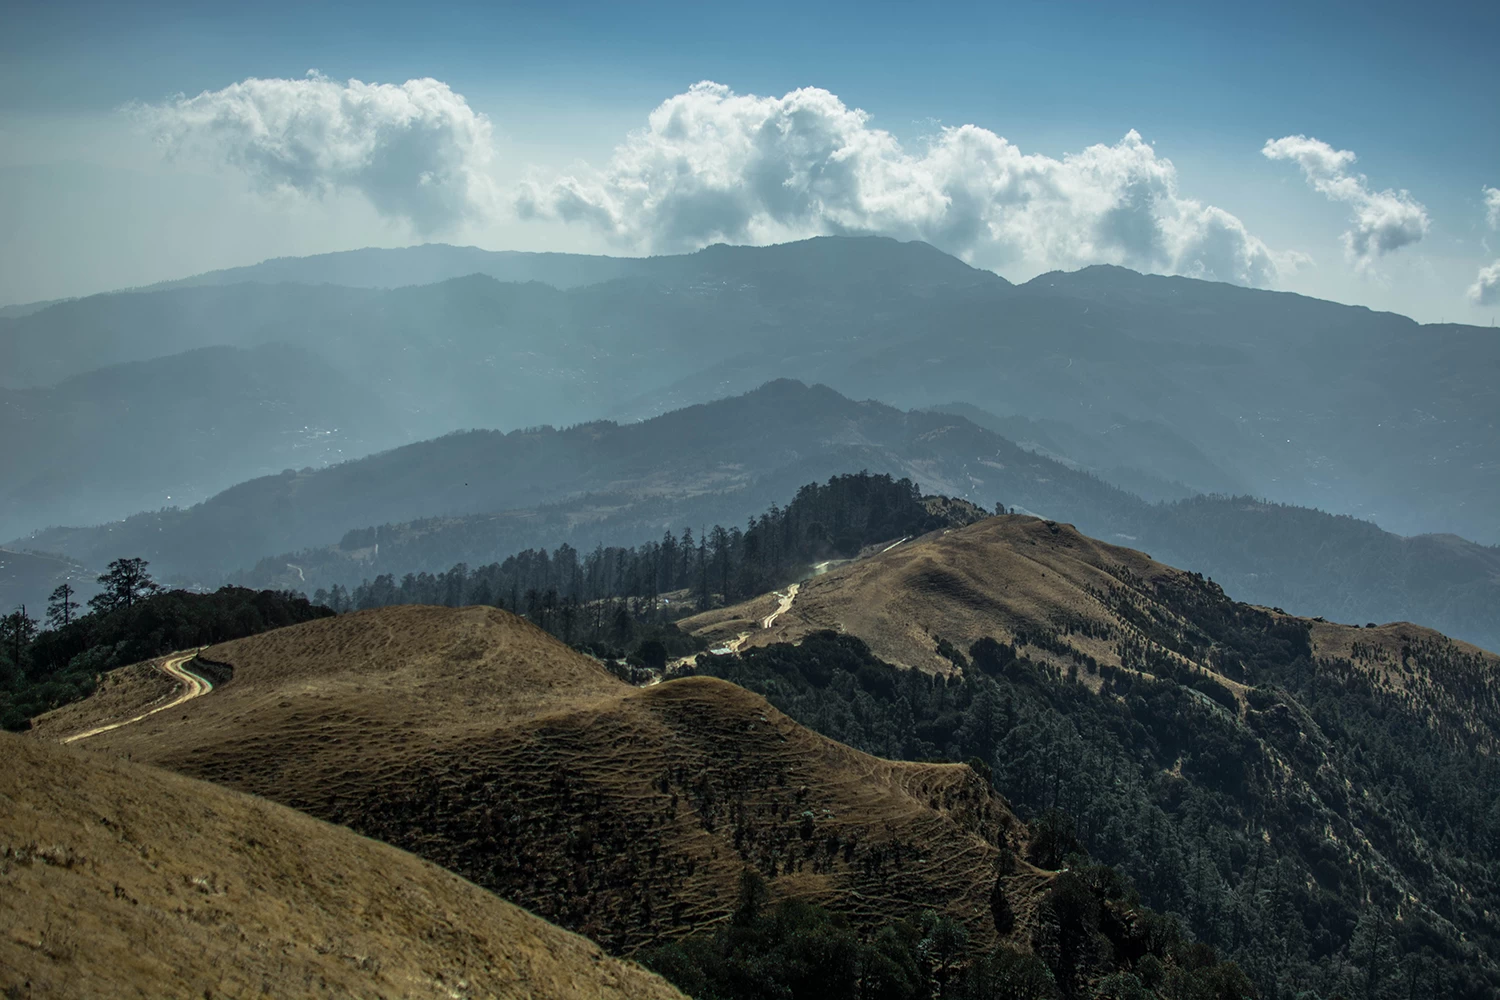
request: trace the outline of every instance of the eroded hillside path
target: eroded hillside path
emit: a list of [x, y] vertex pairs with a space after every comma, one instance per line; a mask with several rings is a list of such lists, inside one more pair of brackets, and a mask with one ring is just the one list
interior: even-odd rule
[[64, 738], [63, 743], [70, 743], [117, 729], [140, 721], [160, 712], [174, 708], [212, 691], [213, 683], [185, 669], [184, 664], [196, 657], [200, 648], [182, 653], [172, 654], [161, 663], [160, 669], [170, 677], [185, 686], [183, 693], [169, 702], [129, 719], [95, 728]]
[[[779, 600], [778, 608], [759, 622], [762, 631], [772, 628], [777, 618], [791, 608], [800, 589], [800, 582], [789, 585], [785, 593], [775, 592]], [[695, 653], [669, 662], [663, 672], [656, 675], [644, 685], [648, 687], [660, 683], [666, 674], [674, 670], [694, 664], [699, 654]], [[741, 632], [733, 639], [710, 650], [710, 653], [738, 653], [752, 632]]]
[[778, 594], [780, 602], [776, 611], [766, 617], [761, 624], [762, 629], [770, 629], [777, 618], [791, 608], [800, 589], [800, 583], [792, 583], [784, 595]]
[[[785, 594], [774, 592], [780, 601], [776, 610], [761, 620], [760, 625], [761, 630], [768, 630], [772, 628], [777, 618], [791, 608], [800, 589], [800, 583], [793, 583], [787, 590]], [[740, 634], [722, 648], [731, 653], [738, 653], [742, 646], [752, 633], [746, 632]]]

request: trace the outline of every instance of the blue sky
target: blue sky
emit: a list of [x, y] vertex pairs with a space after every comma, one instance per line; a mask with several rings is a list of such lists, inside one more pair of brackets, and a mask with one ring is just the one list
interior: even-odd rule
[[[229, 11], [208, 4], [63, 4], [7, 6], [0, 29], [0, 301], [22, 301], [128, 285], [279, 255], [439, 239], [502, 248], [627, 253], [680, 248], [730, 232], [761, 240], [849, 226], [916, 238], [953, 231], [953, 220], [817, 209], [768, 220], [763, 206], [671, 224], [640, 216], [671, 197], [620, 207], [641, 159], [661, 152], [643, 147], [631, 163], [610, 162], [614, 151], [662, 103], [709, 79], [736, 95], [778, 99], [803, 86], [830, 92], [840, 109], [861, 109], [901, 146], [855, 199], [868, 203], [873, 182], [890, 198], [911, 198], [911, 186], [890, 189], [890, 159], [922, 157], [939, 129], [973, 123], [1023, 153], [1060, 161], [1093, 145], [1115, 146], [1131, 130], [1172, 167], [1173, 196], [1226, 212], [1277, 261], [1257, 282], [1418, 316], [1488, 324], [1500, 309], [1467, 296], [1479, 270], [1500, 258], [1500, 235], [1487, 226], [1484, 188], [1500, 186], [1500, 4], [1281, 4], [1007, 4], [925, 6], [874, 4], [656, 4], [632, 10], [615, 4], [261, 5]], [[154, 105], [254, 78], [298, 80], [312, 67], [331, 80], [397, 85], [426, 76], [443, 82], [490, 123], [496, 209], [425, 229], [372, 204], [368, 188], [344, 175], [314, 189], [238, 175], [235, 149], [161, 156], [160, 136], [118, 110], [131, 101]], [[1307, 157], [1273, 160], [1260, 152], [1266, 141], [1298, 134], [1358, 155], [1350, 169], [1371, 193], [1407, 191], [1426, 222], [1391, 251], [1356, 259], [1341, 241], [1362, 202], [1336, 199], [1314, 185]], [[1013, 277], [1104, 258], [1153, 270], [1186, 270], [1198, 243], [1132, 257], [1129, 248], [1067, 245], [1039, 227], [1091, 225], [1091, 192], [1070, 189], [1068, 208], [1001, 237], [946, 247]], [[584, 178], [586, 211], [570, 211], [555, 182], [561, 176]], [[529, 179], [541, 193], [529, 213], [514, 211], [512, 187]], [[998, 208], [985, 212], [985, 225], [1013, 226]], [[922, 184], [952, 187], [952, 172]]]

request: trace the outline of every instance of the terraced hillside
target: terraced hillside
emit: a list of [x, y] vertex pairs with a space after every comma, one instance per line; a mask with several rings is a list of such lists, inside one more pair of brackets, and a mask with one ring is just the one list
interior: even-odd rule
[[[209, 695], [80, 743], [267, 797], [411, 851], [623, 953], [718, 922], [731, 913], [744, 866], [757, 868], [776, 895], [818, 901], [864, 924], [918, 916], [930, 907], [965, 922], [979, 947], [998, 939], [991, 911], [998, 862], [1023, 845], [1024, 829], [979, 775], [965, 765], [886, 762], [820, 737], [735, 685], [699, 677], [636, 690], [520, 619], [493, 608], [396, 607], [312, 622], [207, 649], [202, 657], [233, 674]], [[1006, 878], [1015, 911], [1026, 913], [1052, 877], [1023, 862]], [[69, 725], [91, 729], [108, 719], [88, 718], [86, 702], [70, 707]], [[65, 739], [64, 729], [43, 719], [36, 732]]]
[[598, 947], [413, 856], [263, 800], [147, 767], [0, 733], [0, 928], [0, 992], [9, 997], [142, 997], [297, 996], [417, 998], [603, 998], [669, 1000], [682, 995], [651, 972], [602, 954]]

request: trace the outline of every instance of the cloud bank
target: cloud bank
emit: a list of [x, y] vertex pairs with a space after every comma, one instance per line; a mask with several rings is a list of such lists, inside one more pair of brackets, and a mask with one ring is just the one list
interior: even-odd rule
[[1023, 153], [1003, 137], [977, 126], [945, 127], [912, 151], [889, 133], [871, 126], [867, 115], [822, 88], [799, 89], [779, 98], [736, 94], [725, 86], [705, 81], [665, 101], [650, 114], [646, 127], [630, 135], [603, 167], [572, 176], [534, 179], [523, 186], [515, 203], [520, 216], [588, 223], [621, 247], [650, 252], [682, 252], [714, 242], [765, 243], [829, 234], [878, 234], [924, 240], [984, 267], [1072, 268], [1100, 262], [1259, 286], [1273, 284], [1281, 268], [1299, 264], [1300, 255], [1275, 255], [1232, 214], [1179, 194], [1176, 168], [1133, 131], [1113, 145], [1095, 145], [1060, 159]]
[[490, 122], [443, 82], [431, 79], [410, 80], [400, 85], [333, 81], [313, 71], [302, 79], [249, 79], [224, 88], [153, 105], [136, 105], [127, 109], [150, 130], [170, 155], [198, 157], [243, 171], [259, 191], [291, 190], [316, 198], [344, 190], [364, 195], [382, 216], [406, 220], [421, 234], [438, 232], [472, 219], [490, 217], [498, 203], [491, 173], [493, 151]]
[[1263, 155], [1272, 160], [1291, 160], [1300, 166], [1308, 183], [1331, 200], [1347, 203], [1353, 207], [1352, 229], [1344, 233], [1342, 237], [1347, 253], [1359, 266], [1367, 266], [1377, 257], [1420, 241], [1431, 227], [1426, 208], [1406, 191], [1372, 191], [1365, 175], [1349, 172], [1357, 157], [1352, 151], [1335, 149], [1327, 143], [1300, 134], [1267, 141], [1262, 150]]

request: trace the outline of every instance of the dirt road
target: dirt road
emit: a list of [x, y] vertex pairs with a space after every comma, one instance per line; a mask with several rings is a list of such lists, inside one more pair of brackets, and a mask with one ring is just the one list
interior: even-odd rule
[[184, 665], [195, 657], [200, 650], [173, 654], [163, 661], [160, 668], [166, 674], [185, 686], [184, 692], [169, 702], [129, 719], [99, 727], [66, 738], [61, 742], [70, 743], [84, 739], [140, 721], [154, 714], [174, 708], [212, 691], [213, 687], [211, 682], [185, 669]]
[[762, 629], [770, 629], [778, 617], [789, 609], [795, 600], [800, 588], [800, 583], [793, 583], [784, 595], [778, 594], [780, 601], [777, 610], [765, 618], [761, 624]]
[[[772, 628], [777, 618], [791, 608], [800, 589], [800, 582], [789, 586], [785, 593], [776, 592], [779, 602], [777, 609], [760, 621], [761, 630]], [[676, 669], [693, 664], [700, 653], [670, 661], [663, 673], [653, 677], [645, 686], [652, 686], [661, 682], [663, 675]], [[712, 649], [710, 653], [737, 653], [752, 633], [742, 631], [734, 639]]]

